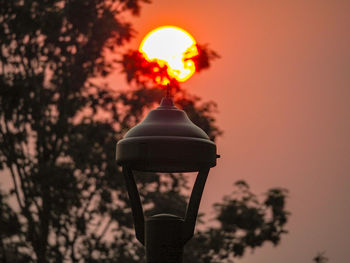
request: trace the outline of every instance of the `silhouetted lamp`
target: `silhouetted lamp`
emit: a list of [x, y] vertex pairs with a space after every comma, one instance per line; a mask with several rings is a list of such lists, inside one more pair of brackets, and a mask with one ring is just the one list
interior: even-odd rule
[[[215, 166], [218, 156], [216, 152], [216, 145], [212, 142], [204, 131], [192, 123], [185, 112], [176, 108], [168, 94], [162, 101], [159, 107], [151, 111], [143, 121], [128, 131], [123, 139], [117, 143], [116, 154], [116, 161], [122, 166], [133, 214], [136, 236], [139, 241], [146, 247], [146, 259], [148, 263], [177, 263], [182, 262], [183, 248], [186, 242], [191, 239], [193, 235], [200, 202], [204, 187], [210, 168]], [[193, 172], [198, 171], [198, 173], [184, 218], [168, 214], [161, 214], [152, 216], [144, 220], [144, 215], [139, 195], [132, 171], [135, 170], [149, 172]]]

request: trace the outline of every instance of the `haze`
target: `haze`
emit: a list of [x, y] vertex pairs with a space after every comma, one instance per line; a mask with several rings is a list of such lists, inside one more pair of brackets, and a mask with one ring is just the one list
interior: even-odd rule
[[[255, 193], [262, 193], [269, 188], [278, 186], [289, 189], [288, 209], [293, 213], [287, 228], [290, 232], [277, 248], [267, 245], [235, 261], [245, 263], [260, 263], [281, 262], [288, 263], [311, 262], [316, 253], [324, 251], [333, 263], [348, 263], [348, 247], [350, 243], [350, 205], [349, 198], [350, 180], [349, 176], [350, 166], [350, 85], [350, 1], [234, 1], [230, 0], [212, 1], [166, 1], [154, 0], [152, 4], [144, 6], [140, 17], [133, 21], [138, 33], [130, 47], [136, 49], [145, 34], [156, 27], [169, 24], [185, 28], [200, 44], [207, 43], [223, 57], [215, 62], [209, 70], [192, 77], [184, 86], [204, 99], [217, 101], [219, 107], [218, 124], [225, 132], [218, 142], [218, 150], [222, 157], [208, 179], [201, 207], [202, 212], [210, 212], [211, 204], [230, 192], [235, 181], [245, 179]], [[122, 76], [114, 76], [115, 86], [127, 88]]]

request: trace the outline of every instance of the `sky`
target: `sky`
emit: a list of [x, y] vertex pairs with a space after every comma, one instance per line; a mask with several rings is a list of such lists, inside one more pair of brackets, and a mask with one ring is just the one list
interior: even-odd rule
[[[222, 56], [219, 60], [214, 61], [210, 69], [194, 76], [182, 86], [205, 100], [214, 100], [218, 105], [217, 123], [225, 133], [217, 142], [218, 152], [221, 156], [216, 167], [211, 170], [200, 208], [201, 212], [210, 213], [212, 204], [220, 200], [224, 194], [229, 194], [235, 181], [243, 179], [250, 185], [253, 192], [261, 194], [273, 187], [283, 187], [289, 190], [287, 208], [292, 213], [287, 228], [290, 232], [283, 237], [280, 246], [274, 247], [268, 244], [235, 261], [242, 263], [260, 263], [281, 262], [288, 263], [311, 262], [316, 253], [324, 251], [333, 263], [349, 263], [348, 249], [350, 242], [350, 135], [350, 1], [281, 0], [277, 1], [191, 0], [179, 0], [175, 1], [153, 0], [152, 4], [143, 6], [140, 17], [131, 20], [138, 33], [129, 46], [136, 50], [144, 35], [154, 28], [165, 25], [173, 25], [185, 29], [201, 44], [207, 44]], [[116, 88], [128, 88], [123, 76], [116, 75], [111, 78]]]

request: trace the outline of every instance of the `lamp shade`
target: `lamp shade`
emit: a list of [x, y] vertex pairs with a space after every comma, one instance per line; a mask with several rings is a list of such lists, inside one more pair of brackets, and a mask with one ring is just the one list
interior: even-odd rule
[[204, 131], [194, 124], [190, 120], [185, 112], [174, 106], [173, 101], [168, 97], [164, 97], [159, 107], [151, 111], [143, 121], [128, 131], [122, 140], [117, 143], [116, 154], [116, 159], [119, 165], [128, 165], [131, 169], [143, 171], [158, 172], [189, 172], [198, 171], [204, 167], [212, 167], [216, 165], [216, 145], [212, 142]]

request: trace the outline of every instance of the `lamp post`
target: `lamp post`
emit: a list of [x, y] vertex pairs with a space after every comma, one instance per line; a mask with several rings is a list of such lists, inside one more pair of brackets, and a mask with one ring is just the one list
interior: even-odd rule
[[[168, 95], [163, 98], [159, 107], [151, 111], [143, 121], [128, 131], [123, 139], [117, 143], [116, 154], [117, 163], [121, 165], [127, 188], [133, 214], [136, 237], [146, 248], [146, 263], [182, 263], [183, 249], [186, 242], [191, 239], [193, 235], [200, 202], [204, 187], [210, 168], [216, 166], [216, 159], [220, 156], [216, 155], [216, 145], [212, 142], [204, 131], [192, 123], [185, 112], [176, 108]], [[198, 172], [184, 218], [169, 214], [160, 214], [149, 217], [145, 220], [141, 202], [133, 174], [133, 170], [148, 172]]]

